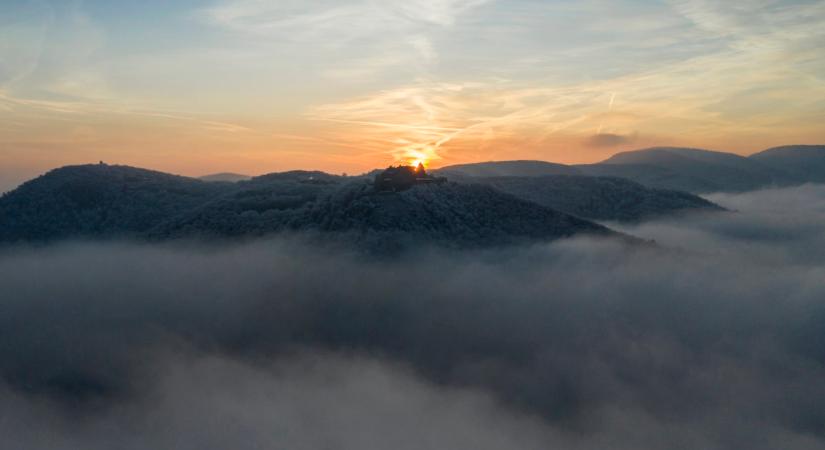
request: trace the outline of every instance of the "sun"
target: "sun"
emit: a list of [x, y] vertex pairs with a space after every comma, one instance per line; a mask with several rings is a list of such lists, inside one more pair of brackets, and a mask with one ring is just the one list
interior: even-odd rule
[[429, 159], [428, 154], [422, 151], [413, 151], [407, 155], [410, 166], [414, 167], [418, 167], [420, 164], [426, 167], [428, 165]]

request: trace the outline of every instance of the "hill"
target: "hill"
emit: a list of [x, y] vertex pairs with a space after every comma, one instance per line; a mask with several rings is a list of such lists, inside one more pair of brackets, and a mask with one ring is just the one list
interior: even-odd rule
[[215, 183], [124, 166], [88, 165], [57, 169], [27, 183], [0, 198], [0, 241], [6, 242], [104, 238], [159, 239], [188, 238], [226, 238], [263, 235], [278, 232], [309, 232], [330, 237], [345, 236], [344, 242], [353, 242], [371, 249], [397, 248], [423, 243], [448, 246], [475, 247], [555, 239], [579, 233], [614, 234], [605, 227], [496, 190], [488, 186], [441, 183], [415, 186], [401, 192], [378, 191], [370, 178], [340, 177], [319, 172], [299, 171], [271, 174], [235, 183]]
[[226, 172], [222, 172], [198, 177], [200, 180], [208, 182], [231, 182], [231, 183], [248, 180], [253, 178], [247, 175]]
[[579, 170], [570, 166], [542, 161], [520, 160], [513, 161], [494, 161], [446, 166], [434, 171], [439, 175], [454, 179], [470, 177], [513, 176], [533, 176], [556, 175], [573, 175], [580, 174]]
[[789, 178], [798, 183], [810, 182], [825, 183], [825, 145], [793, 145], [772, 148], [750, 156], [749, 158], [765, 166], [784, 173]]
[[722, 191], [737, 192], [752, 190], [774, 185], [786, 185], [793, 182], [785, 173], [767, 166], [756, 160], [728, 153], [697, 149], [669, 147], [658, 147], [647, 149], [619, 153], [598, 164], [575, 166], [585, 174], [597, 176], [616, 176], [630, 179], [650, 187], [680, 190], [690, 192], [702, 193]]
[[208, 238], [259, 235], [297, 228], [291, 225], [314, 202], [338, 189], [344, 184], [345, 178], [320, 172], [304, 171], [287, 172], [268, 174], [235, 184], [222, 195], [202, 204], [152, 228], [147, 234], [154, 239], [182, 238], [195, 236]]
[[698, 196], [680, 191], [650, 188], [624, 178], [560, 175], [555, 176], [525, 177], [496, 177], [478, 178], [474, 181], [526, 200], [583, 218], [594, 220], [623, 221], [638, 221], [675, 213], [700, 210], [718, 211], [722, 208]]
[[451, 183], [419, 185], [399, 193], [377, 192], [370, 186], [359, 183], [353, 183], [314, 204], [296, 223], [299, 228], [349, 233], [372, 245], [385, 246], [405, 241], [420, 242], [449, 246], [476, 247], [558, 239], [580, 233], [607, 235], [614, 234], [609, 229], [588, 221], [501, 192], [487, 186]]
[[68, 238], [123, 237], [136, 236], [188, 209], [193, 208], [222, 192], [221, 186], [194, 179], [154, 171], [123, 166], [97, 164], [91, 165], [69, 166], [53, 170], [0, 197], [0, 241], [38, 241]]
[[550, 240], [583, 232], [601, 234], [612, 234], [607, 228], [534, 203], [519, 199], [486, 186], [449, 183], [416, 186], [401, 192], [378, 192], [372, 184], [364, 181], [325, 180], [312, 182], [305, 179], [281, 183], [264, 185], [239, 191], [219, 199], [152, 230], [151, 236], [155, 238], [176, 238], [188, 236], [223, 237], [262, 235], [274, 232], [294, 232], [303, 231], [346, 236], [346, 240], [374, 249], [391, 249], [424, 243], [460, 247], [479, 247], [537, 240]]

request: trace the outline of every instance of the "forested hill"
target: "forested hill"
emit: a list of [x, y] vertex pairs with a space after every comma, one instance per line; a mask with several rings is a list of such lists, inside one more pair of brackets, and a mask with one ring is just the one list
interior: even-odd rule
[[136, 236], [160, 223], [222, 194], [226, 188], [220, 185], [154, 171], [124, 166], [97, 164], [61, 167], [30, 181], [0, 197], [0, 241], [37, 241], [84, 237], [127, 237]]
[[613, 234], [609, 229], [589, 221], [511, 196], [486, 186], [449, 183], [417, 186], [401, 192], [377, 192], [371, 184], [354, 180], [329, 190], [317, 185], [301, 193], [289, 192], [290, 201], [261, 208], [238, 207], [234, 196], [225, 197], [151, 230], [151, 236], [158, 238], [176, 238], [195, 235], [205, 237], [262, 235], [275, 231], [306, 231], [347, 236], [348, 239], [371, 248], [388, 249], [421, 243], [452, 247], [479, 247], [551, 240], [581, 233], [595, 234], [604, 236]]
[[587, 219], [603, 221], [635, 222], [673, 214], [700, 211], [722, 211], [721, 207], [696, 195], [676, 190], [649, 188], [630, 180], [616, 177], [602, 177], [567, 175], [520, 177], [493, 177], [465, 178], [463, 182], [483, 184], [526, 200]]
[[64, 167], [32, 180], [0, 198], [0, 240], [6, 242], [112, 238], [152, 239], [255, 236], [284, 231], [295, 232], [311, 231], [328, 235], [346, 235], [376, 247], [398, 242], [425, 242], [442, 245], [480, 246], [553, 239], [583, 232], [608, 235], [613, 233], [602, 226], [535, 203], [519, 199], [489, 187], [447, 183], [417, 187], [401, 192], [379, 192], [366, 177], [341, 177], [318, 172], [297, 171], [272, 174], [234, 183], [214, 183], [137, 168], [101, 164]]

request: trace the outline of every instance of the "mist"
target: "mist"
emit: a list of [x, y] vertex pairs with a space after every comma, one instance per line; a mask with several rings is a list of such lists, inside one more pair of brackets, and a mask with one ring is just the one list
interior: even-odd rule
[[808, 186], [708, 197], [732, 212], [685, 216], [617, 228], [656, 243], [655, 247], [581, 237], [537, 246], [479, 251], [447, 251], [425, 246], [387, 261], [343, 248], [324, 248], [293, 235], [231, 245], [73, 242], [47, 246], [6, 248], [0, 254], [0, 436], [11, 448], [184, 448], [339, 448], [344, 449], [425, 448], [482, 449], [595, 448], [825, 449], [825, 197], [825, 186]]

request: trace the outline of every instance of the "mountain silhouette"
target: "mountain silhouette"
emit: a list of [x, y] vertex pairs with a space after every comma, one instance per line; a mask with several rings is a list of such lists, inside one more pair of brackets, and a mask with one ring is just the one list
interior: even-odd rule
[[620, 153], [600, 163], [572, 166], [536, 161], [507, 161], [447, 166], [400, 191], [375, 183], [376, 171], [357, 177], [336, 176], [314, 170], [273, 173], [244, 180], [232, 174], [218, 174], [203, 180], [132, 167], [100, 164], [61, 167], [27, 182], [0, 197], [0, 242], [42, 241], [105, 238], [153, 239], [255, 236], [278, 232], [311, 232], [354, 235], [360, 242], [394, 236], [398, 241], [424, 239], [443, 244], [478, 245], [562, 237], [582, 232], [611, 233], [592, 221], [636, 221], [689, 211], [713, 211], [721, 208], [691, 193], [732, 192], [825, 181], [825, 146], [796, 145], [773, 148], [748, 157], [699, 149], [660, 147]]
[[596, 177], [616, 177], [634, 181], [646, 187], [697, 193], [728, 192], [742, 192], [765, 188], [797, 185], [809, 182], [825, 182], [825, 146], [808, 146], [797, 145], [773, 148], [747, 157], [731, 153], [691, 148], [669, 147], [656, 147], [619, 153], [601, 162], [592, 164], [565, 165], [540, 161], [495, 161], [447, 166], [436, 171], [439, 175], [445, 175], [454, 181], [475, 182], [482, 178], [501, 177], [539, 177], [551, 175], [580, 175]]
[[788, 178], [798, 182], [804, 182], [825, 183], [825, 145], [793, 145], [772, 148], [753, 155], [749, 158], [775, 170], [780, 171]]
[[233, 182], [244, 181], [248, 180], [252, 178], [251, 176], [234, 173], [226, 172], [221, 172], [219, 173], [211, 174], [198, 177], [199, 180], [210, 182]]
[[613, 221], [634, 222], [666, 215], [692, 211], [722, 211], [721, 207], [696, 195], [676, 190], [650, 188], [630, 180], [616, 177], [606, 177], [563, 175], [529, 177], [492, 177], [467, 179], [463, 181], [484, 184], [526, 200], [587, 219]]
[[657, 147], [646, 149], [619, 153], [598, 164], [576, 165], [585, 174], [599, 176], [616, 176], [630, 179], [651, 187], [680, 190], [689, 192], [704, 193], [724, 191], [739, 192], [757, 189], [773, 185], [786, 185], [794, 182], [786, 174], [750, 158], [728, 153], [698, 149], [670, 147]]
[[25, 183], [0, 197], [0, 241], [34, 241], [86, 237], [129, 237], [136, 236], [183, 211], [196, 207], [222, 193], [224, 188], [218, 184], [207, 183], [200, 180], [132, 167], [95, 164], [58, 168]]
[[390, 250], [410, 246], [422, 242], [434, 245], [461, 247], [478, 247], [555, 239], [581, 233], [608, 235], [613, 233], [603, 226], [510, 195], [486, 186], [445, 183], [413, 186], [400, 192], [381, 191], [364, 179], [347, 180], [331, 176], [320, 178], [308, 177], [258, 184], [219, 198], [150, 230], [149, 235], [154, 238], [259, 236], [275, 232], [310, 232], [345, 236], [347, 240], [374, 249]]
[[542, 161], [526, 160], [515, 160], [513, 161], [494, 161], [446, 166], [434, 171], [441, 175], [453, 179], [459, 179], [465, 177], [517, 176], [530, 177], [534, 176], [555, 175], [573, 175], [580, 174], [579, 170], [573, 167], [566, 165]]
[[515, 197], [487, 186], [458, 184], [449, 182], [415, 186], [402, 192], [387, 192], [376, 189], [372, 179], [365, 177], [344, 177], [309, 171], [298, 171], [270, 174], [234, 183], [214, 183], [132, 167], [97, 164], [57, 169], [28, 182], [0, 198], [0, 241], [7, 242], [110, 238], [150, 239], [199, 238], [227, 238], [265, 235], [278, 232], [310, 232], [328, 236], [340, 235], [371, 248], [397, 247], [422, 242], [437, 245], [476, 247], [554, 239], [581, 233], [615, 235], [609, 229], [584, 219]]

